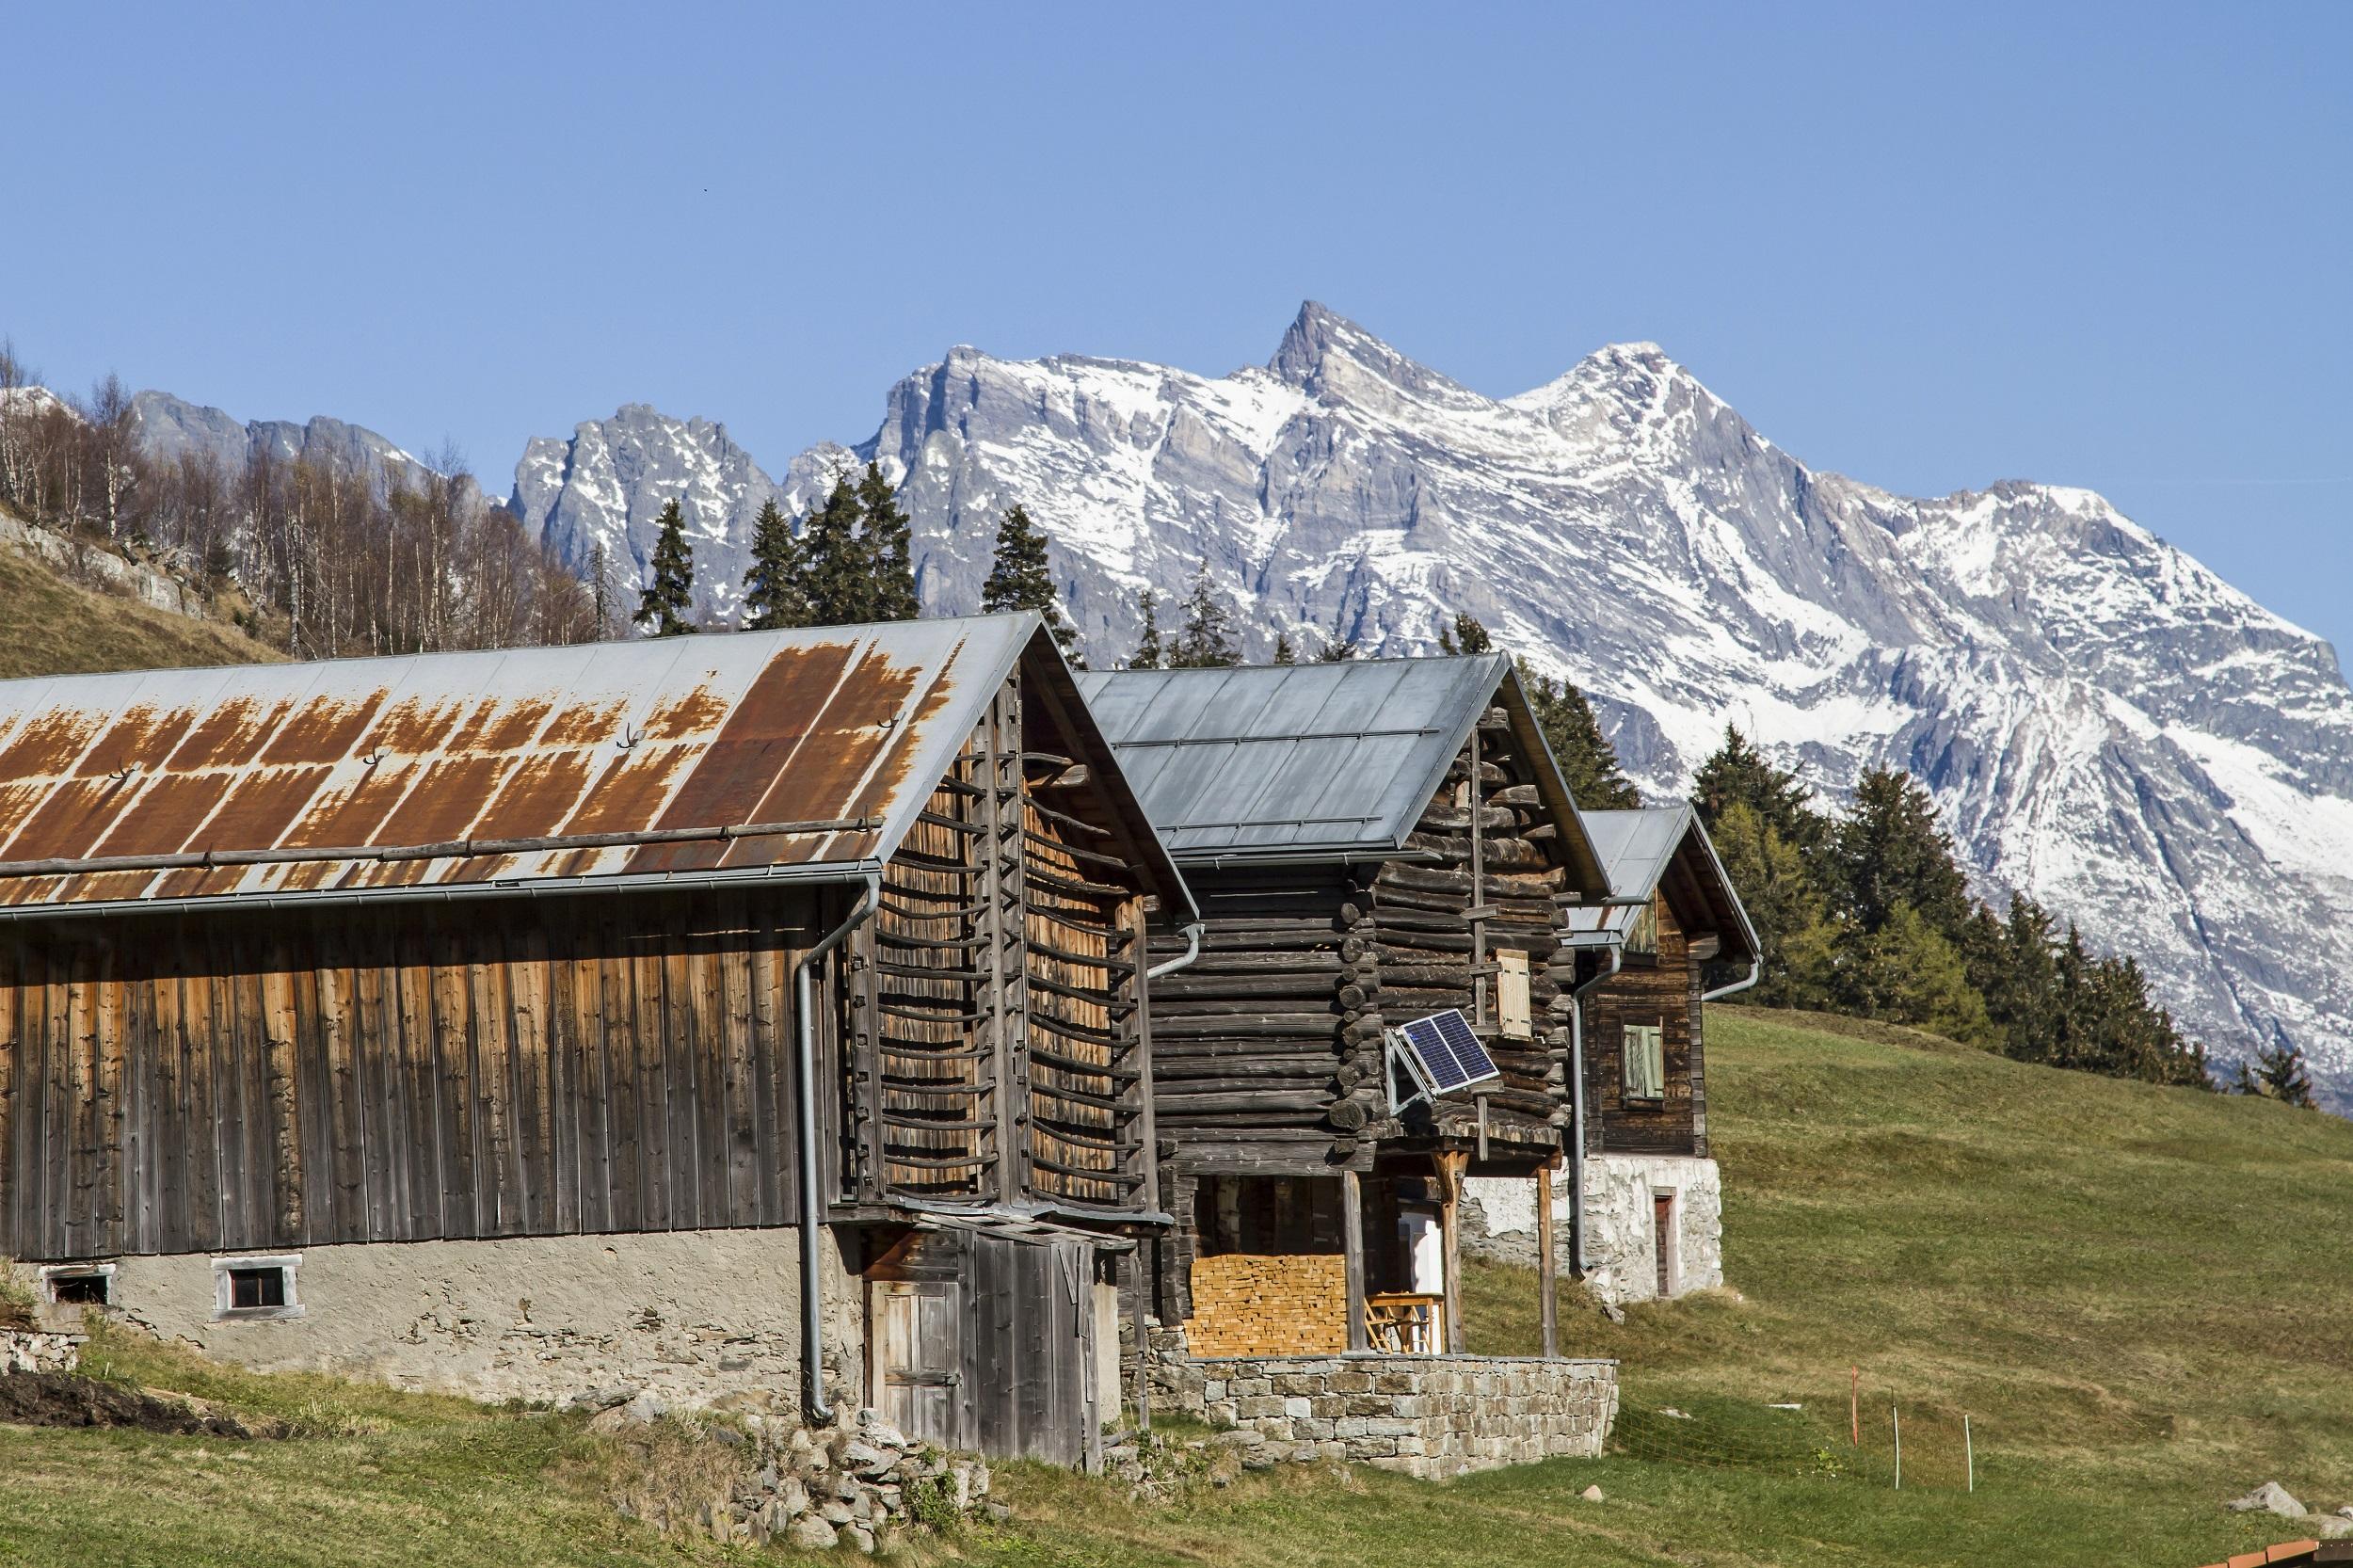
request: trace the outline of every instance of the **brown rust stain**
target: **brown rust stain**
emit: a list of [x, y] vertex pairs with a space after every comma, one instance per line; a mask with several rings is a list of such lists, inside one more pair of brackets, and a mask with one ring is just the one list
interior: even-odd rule
[[647, 738], [657, 740], [680, 740], [712, 731], [728, 713], [729, 704], [706, 687], [698, 688], [668, 700], [652, 711], [644, 726]]
[[381, 688], [360, 698], [313, 697], [283, 718], [260, 758], [267, 764], [323, 763], [337, 761], [352, 754], [354, 745], [390, 694]]
[[4, 847], [6, 859], [33, 860], [60, 857], [82, 857], [115, 822], [131, 792], [127, 786], [106, 776], [75, 780], [56, 785], [24, 826]]
[[296, 847], [334, 847], [377, 843], [376, 830], [402, 799], [421, 763], [385, 761], [366, 770], [346, 788], [327, 792], [314, 798], [300, 822], [286, 834], [283, 842]]
[[53, 778], [63, 776], [107, 724], [105, 715], [68, 709], [46, 712], [32, 717], [0, 754], [0, 779]]
[[476, 821], [470, 837], [493, 839], [530, 838], [552, 835], [580, 803], [592, 764], [586, 752], [575, 750], [557, 753], [536, 752], [523, 755], [489, 807]]
[[438, 750], [462, 721], [467, 708], [467, 698], [454, 698], [437, 702], [414, 696], [402, 699], [386, 710], [370, 739], [369, 750], [380, 749], [394, 754], [415, 756]]
[[503, 698], [487, 699], [478, 706], [468, 726], [462, 749], [474, 752], [506, 752], [523, 748], [536, 736], [553, 704], [552, 698], [536, 697], [517, 700]]
[[129, 767], [149, 773], [162, 768], [197, 721], [197, 711], [184, 707], [162, 712], [150, 704], [141, 704], [125, 711], [90, 748], [74, 771], [80, 776], [95, 776]]
[[678, 745], [652, 746], [642, 744], [629, 752], [617, 754], [588, 790], [579, 808], [564, 825], [563, 832], [573, 835], [640, 830], [647, 827], [670, 790], [672, 780], [695, 757], [693, 748]]
[[0, 786], [0, 858], [10, 858], [7, 847], [17, 831], [34, 815], [52, 786], [46, 782], [21, 782]]
[[377, 841], [388, 846], [409, 846], [463, 838], [515, 763], [511, 757], [479, 754], [450, 754], [431, 761], [418, 783], [380, 829]]
[[314, 765], [263, 770], [239, 776], [214, 818], [205, 825], [200, 848], [210, 850], [247, 850], [266, 848], [277, 844], [330, 775], [331, 769]]
[[227, 699], [202, 716], [173, 754], [168, 765], [171, 771], [196, 771], [207, 768], [241, 768], [253, 761], [292, 703], [281, 698], [266, 705], [253, 696], [242, 696]]
[[627, 710], [627, 702], [621, 698], [600, 703], [577, 702], [563, 707], [549, 723], [542, 736], [542, 744], [551, 746], [584, 745], [618, 739], [620, 725]]
[[96, 856], [175, 854], [184, 848], [235, 780], [234, 776], [217, 773], [173, 773], [153, 778], [105, 836], [88, 852]]
[[147, 872], [114, 872], [84, 874], [70, 878], [56, 902], [87, 903], [129, 900], [140, 897], [154, 874]]
[[[916, 673], [872, 654], [849, 668], [856, 648], [846, 643], [778, 650], [756, 677], [715, 740], [704, 751], [658, 825], [666, 827], [725, 825], [762, 820], [761, 806], [768, 800], [789, 801], [795, 821], [844, 816], [844, 800], [888, 734], [877, 727], [897, 712]], [[640, 849], [629, 862], [632, 872], [694, 869], [723, 863], [719, 845], [655, 846]], [[728, 854], [727, 862], [742, 863], [741, 854]]]

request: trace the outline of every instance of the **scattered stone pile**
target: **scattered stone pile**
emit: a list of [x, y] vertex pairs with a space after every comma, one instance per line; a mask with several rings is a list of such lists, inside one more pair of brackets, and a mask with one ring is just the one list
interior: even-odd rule
[[75, 1370], [84, 1336], [15, 1329], [0, 1329], [0, 1373], [70, 1373]]
[[[1010, 1512], [987, 1499], [992, 1477], [985, 1462], [913, 1442], [872, 1410], [861, 1410], [851, 1423], [828, 1432], [746, 1416], [746, 1428], [714, 1424], [707, 1435], [719, 1442], [751, 1449], [728, 1494], [703, 1504], [694, 1517], [648, 1519], [660, 1528], [703, 1535], [723, 1544], [781, 1543], [809, 1550], [845, 1545], [871, 1555], [897, 1529], [938, 1528], [979, 1516], [1000, 1522]], [[597, 1417], [608, 1425], [655, 1419], [664, 1412], [639, 1400]], [[624, 1502], [625, 1516], [636, 1512]]]
[[2265, 1512], [2284, 1518], [2298, 1520], [2319, 1539], [2335, 1539], [2353, 1535], [2353, 1504], [2340, 1508], [2334, 1515], [2326, 1515], [2311, 1511], [2277, 1481], [2267, 1481], [2243, 1496], [2229, 1501], [2223, 1506], [2235, 1512]]

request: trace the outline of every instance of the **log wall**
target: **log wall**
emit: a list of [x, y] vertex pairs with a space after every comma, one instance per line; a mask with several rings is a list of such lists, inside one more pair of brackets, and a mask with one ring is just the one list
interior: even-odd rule
[[[1585, 996], [1584, 1039], [1588, 1094], [1587, 1142], [1589, 1153], [1613, 1152], [1706, 1157], [1705, 1079], [1701, 1020], [1702, 967], [1690, 955], [1690, 940], [1664, 895], [1657, 898], [1658, 951], [1654, 960], [1626, 953], [1619, 971]], [[1624, 1092], [1624, 1028], [1628, 1024], [1661, 1023], [1665, 1097], [1658, 1102], [1628, 1101]]]

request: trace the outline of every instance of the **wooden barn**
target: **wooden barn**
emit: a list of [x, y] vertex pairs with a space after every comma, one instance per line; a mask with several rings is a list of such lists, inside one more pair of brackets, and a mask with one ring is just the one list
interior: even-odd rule
[[[1670, 1297], [1721, 1284], [1721, 1178], [1708, 1147], [1704, 1003], [1753, 986], [1759, 972], [1759, 941], [1702, 824], [1688, 804], [1666, 808], [1586, 813], [1587, 829], [1609, 872], [1615, 898], [1607, 905], [1571, 912], [1572, 929], [1617, 934], [1616, 966], [1582, 997], [1581, 1040], [1584, 1075], [1576, 1261], [1596, 1290], [1615, 1302]], [[1728, 977], [1710, 989], [1709, 975]]]
[[1191, 923], [1191, 900], [1035, 616], [1017, 616], [362, 661], [0, 682], [0, 1248], [62, 1314], [99, 1302], [255, 1366], [336, 1368], [489, 1397], [758, 1400], [776, 1388], [822, 1420], [842, 1403], [878, 1406], [918, 1438], [1076, 1463], [1089, 1457], [1103, 1409], [1115, 1256], [1164, 1224], [1152, 1131], [1149, 934]]
[[[1193, 1356], [1459, 1351], [1458, 1224], [1465, 1177], [1495, 1176], [1536, 1191], [1561, 1161], [1572, 1112], [1569, 1034], [1555, 1001], [1600, 961], [1579, 953], [1615, 936], [1565, 936], [1564, 910], [1608, 896], [1609, 884], [1504, 655], [1266, 667], [1084, 674], [1080, 682], [1128, 777], [1194, 889], [1206, 923], [1198, 962], [1159, 987], [1154, 1102], [1174, 1230], [1154, 1253], [1153, 1306], [1164, 1323], [1182, 1323]], [[1385, 1032], [1449, 1007], [1463, 1010], [1502, 1073], [1474, 1091], [1394, 1110]]]

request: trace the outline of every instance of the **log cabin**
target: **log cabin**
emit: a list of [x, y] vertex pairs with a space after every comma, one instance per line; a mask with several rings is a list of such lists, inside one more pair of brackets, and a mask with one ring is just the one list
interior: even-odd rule
[[812, 1421], [873, 1405], [919, 1439], [1079, 1463], [1099, 1443], [1114, 1256], [1165, 1224], [1152, 1139], [1149, 932], [1192, 922], [1191, 899], [1036, 616], [1022, 615], [520, 650], [0, 681], [0, 1250], [56, 1315], [101, 1307], [251, 1366], [337, 1369], [496, 1399], [763, 1402]]
[[[1194, 1357], [1386, 1351], [1443, 1354], [1462, 1350], [1457, 1221], [1465, 1178], [1484, 1176], [1547, 1190], [1573, 1117], [1565, 995], [1596, 968], [1612, 930], [1568, 937], [1564, 911], [1609, 895], [1609, 881], [1506, 655], [1246, 668], [1086, 673], [1080, 687], [1199, 902], [1205, 924], [1196, 963], [1157, 991], [1154, 1107], [1173, 1230], [1150, 1251], [1140, 1298]], [[1388, 1032], [1410, 1020], [1461, 1008], [1502, 1074], [1474, 1090], [1397, 1109]], [[1548, 1262], [1544, 1293], [1547, 1356], [1555, 1350]]]
[[[1759, 941], [1701, 822], [1689, 805], [1587, 813], [1583, 821], [1611, 879], [1610, 902], [1568, 911], [1571, 931], [1614, 933], [1613, 962], [1581, 995], [1576, 1023], [1583, 1086], [1568, 1146], [1579, 1156], [1562, 1175], [1557, 1199], [1571, 1207], [1571, 1263], [1593, 1292], [1611, 1304], [1668, 1298], [1722, 1284], [1721, 1173], [1709, 1150], [1704, 1016], [1705, 1002], [1749, 988], [1759, 975]], [[1517, 1187], [1474, 1182], [1472, 1195], [1481, 1210], [1471, 1225], [1481, 1249], [1512, 1257], [1533, 1240]]]

